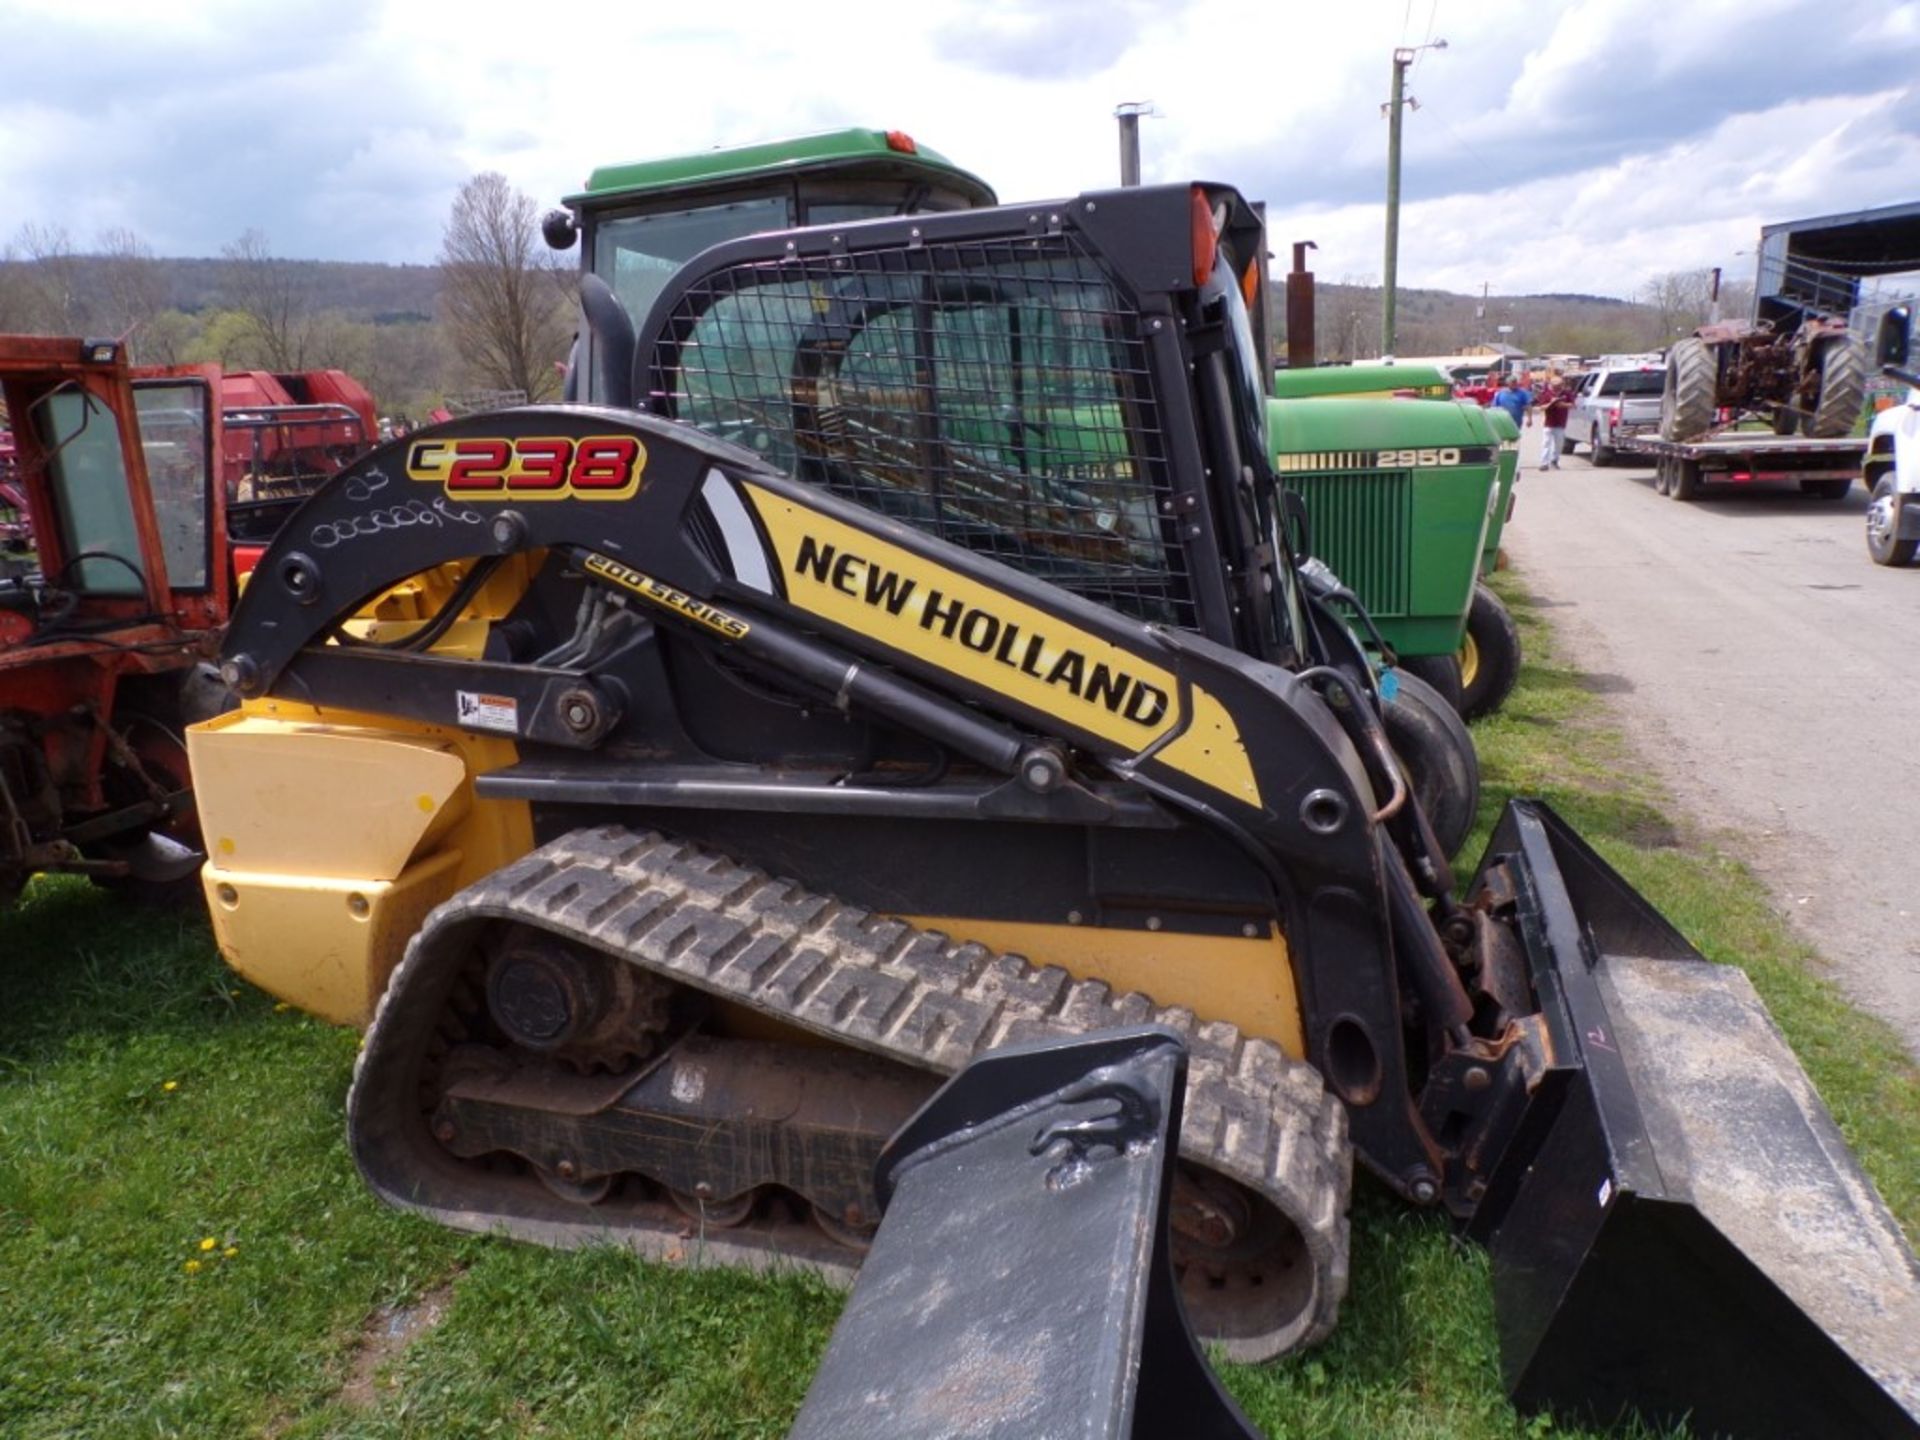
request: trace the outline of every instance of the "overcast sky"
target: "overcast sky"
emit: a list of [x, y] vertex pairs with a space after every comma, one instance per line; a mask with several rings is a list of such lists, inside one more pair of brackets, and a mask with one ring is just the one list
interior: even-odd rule
[[1323, 279], [1379, 279], [1388, 93], [1393, 47], [1444, 38], [1410, 72], [1400, 283], [1506, 295], [1559, 290], [1630, 296], [1651, 274], [1717, 264], [1743, 276], [1761, 223], [1920, 198], [1920, 5], [1876, 0], [1337, 0], [974, 0], [569, 4], [352, 0], [0, 0], [0, 246], [29, 221], [63, 225], [83, 249], [108, 227], [129, 227], [162, 255], [211, 255], [251, 226], [281, 255], [429, 263], [455, 190], [475, 170], [497, 169], [546, 207], [598, 165], [848, 125], [903, 129], [988, 179], [1008, 201], [1068, 194], [1117, 182], [1116, 102], [1152, 100], [1161, 114], [1141, 123], [1146, 180], [1221, 179], [1268, 203], [1276, 252], [1309, 238]]

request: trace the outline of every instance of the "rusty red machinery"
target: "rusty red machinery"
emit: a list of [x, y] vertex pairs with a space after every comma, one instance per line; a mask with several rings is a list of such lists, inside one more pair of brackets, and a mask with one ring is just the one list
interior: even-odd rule
[[379, 437], [373, 396], [356, 378], [339, 369], [297, 372], [227, 371], [219, 376], [222, 417], [221, 472], [228, 499], [227, 520], [235, 574], [248, 574], [283, 520], [316, 487], [365, 452]]
[[10, 900], [34, 872], [75, 871], [146, 898], [170, 895], [183, 880], [189, 892], [201, 857], [181, 730], [220, 708], [222, 691], [205, 662], [216, 651], [233, 595], [225, 535], [226, 494], [215, 469], [222, 436], [217, 371], [210, 367], [130, 369], [119, 342], [0, 335], [0, 387], [12, 426], [20, 534], [0, 575], [0, 904]]

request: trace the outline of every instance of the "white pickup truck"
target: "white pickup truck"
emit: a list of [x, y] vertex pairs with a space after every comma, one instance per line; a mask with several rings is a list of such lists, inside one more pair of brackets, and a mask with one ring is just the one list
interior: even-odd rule
[[1569, 413], [1562, 453], [1570, 454], [1578, 442], [1589, 445], [1591, 463], [1598, 467], [1612, 464], [1622, 438], [1658, 428], [1665, 371], [1657, 357], [1646, 357], [1644, 363], [1603, 365], [1583, 378]]
[[1882, 317], [1875, 354], [1883, 372], [1910, 387], [1903, 401], [1880, 411], [1872, 422], [1862, 475], [1871, 496], [1865, 522], [1868, 553], [1875, 563], [1890, 566], [1910, 566], [1920, 552], [1920, 376], [1908, 368], [1912, 316], [1906, 306], [1898, 306]]

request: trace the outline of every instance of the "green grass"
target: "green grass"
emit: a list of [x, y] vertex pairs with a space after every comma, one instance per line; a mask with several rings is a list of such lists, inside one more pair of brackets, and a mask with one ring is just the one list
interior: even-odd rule
[[[278, 1007], [224, 970], [201, 920], [154, 919], [76, 882], [40, 880], [0, 923], [0, 1434], [8, 1436], [540, 1436], [781, 1437], [792, 1420], [840, 1307], [836, 1292], [804, 1276], [754, 1278], [650, 1266], [620, 1252], [557, 1253], [453, 1234], [383, 1208], [366, 1194], [341, 1143], [341, 1111], [357, 1038]], [[1506, 711], [1476, 729], [1487, 777], [1486, 824], [1509, 794], [1544, 795], [1713, 957], [1744, 962], [1909, 1231], [1920, 1221], [1920, 1079], [1885, 1028], [1848, 1010], [1766, 906], [1755, 880], [1730, 859], [1680, 846], [1659, 794], [1636, 774], [1588, 683], [1553, 659], [1537, 614], [1505, 579], [1532, 658]], [[1485, 1256], [1362, 1182], [1356, 1199], [1352, 1291], [1338, 1334], [1322, 1349], [1261, 1369], [1227, 1367], [1228, 1386], [1272, 1437], [1529, 1437], [1583, 1433], [1516, 1418], [1499, 1389]], [[404, 1345], [389, 1339], [390, 1318], [431, 1309], [440, 1319]]]

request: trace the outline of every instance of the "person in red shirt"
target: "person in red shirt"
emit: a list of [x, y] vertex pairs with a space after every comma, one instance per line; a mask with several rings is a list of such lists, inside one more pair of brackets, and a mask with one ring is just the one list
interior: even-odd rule
[[1559, 469], [1567, 421], [1573, 397], [1572, 388], [1556, 376], [1550, 377], [1545, 393], [1536, 401], [1542, 412], [1542, 446], [1540, 454], [1539, 470]]

